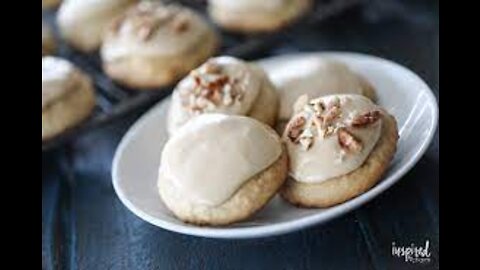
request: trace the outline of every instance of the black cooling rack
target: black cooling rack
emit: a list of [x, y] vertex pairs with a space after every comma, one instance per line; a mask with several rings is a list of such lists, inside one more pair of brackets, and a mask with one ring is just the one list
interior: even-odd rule
[[[120, 86], [111, 81], [102, 71], [100, 58], [98, 54], [84, 54], [74, 50], [57, 38], [58, 46], [57, 55], [70, 60], [91, 76], [94, 82], [97, 94], [96, 107], [93, 114], [81, 124], [53, 138], [46, 142], [42, 142], [42, 151], [46, 151], [63, 144], [88, 131], [112, 122], [134, 111], [147, 108], [171, 93], [173, 85], [162, 89], [139, 91]], [[222, 37], [222, 46], [218, 54], [235, 56], [240, 58], [249, 59], [253, 58], [260, 53], [270, 50], [275, 44], [279, 44], [288, 32], [307, 24], [317, 24], [328, 18], [336, 15], [363, 2], [362, 0], [318, 0], [315, 4], [313, 11], [306, 17], [294, 25], [277, 33], [257, 35], [238, 35], [224, 32], [220, 32]], [[168, 2], [177, 2], [205, 13], [205, 0], [180, 0]], [[59, 37], [54, 21], [55, 21], [56, 11], [46, 11], [42, 14], [45, 21], [51, 25], [57, 37]]]

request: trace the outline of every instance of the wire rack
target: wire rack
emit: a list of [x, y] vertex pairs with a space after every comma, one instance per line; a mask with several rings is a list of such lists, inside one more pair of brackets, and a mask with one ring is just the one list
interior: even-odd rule
[[[138, 110], [147, 108], [171, 93], [174, 85], [165, 88], [145, 91], [134, 90], [116, 84], [102, 71], [100, 58], [98, 53], [90, 54], [84, 54], [74, 50], [57, 38], [58, 44], [58, 56], [68, 59], [92, 77], [96, 90], [96, 106], [94, 112], [86, 121], [47, 141], [42, 143], [42, 151], [46, 151], [65, 144], [81, 134], [110, 123], [128, 114]], [[294, 25], [277, 33], [257, 35], [237, 35], [220, 31], [222, 38], [222, 46], [218, 54], [233, 56], [246, 59], [250, 59], [261, 53], [269, 50], [282, 41], [287, 33], [302, 25], [314, 25], [320, 23], [326, 19], [336, 15], [363, 2], [362, 0], [317, 0], [310, 15], [302, 19]], [[195, 9], [205, 14], [206, 0], [179, 0], [169, 2], [177, 2]], [[54, 23], [56, 11], [45, 11], [42, 18], [51, 25], [58, 38], [58, 33]]]

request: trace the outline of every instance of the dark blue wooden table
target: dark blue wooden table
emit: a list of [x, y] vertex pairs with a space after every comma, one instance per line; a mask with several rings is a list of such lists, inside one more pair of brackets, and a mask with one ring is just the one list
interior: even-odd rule
[[[396, 185], [366, 205], [357, 210], [323, 225], [285, 235], [262, 239], [242, 240], [220, 240], [199, 238], [168, 232], [140, 220], [123, 206], [113, 191], [110, 173], [112, 158], [117, 145], [128, 128], [143, 112], [137, 112], [114, 124], [87, 134], [68, 146], [43, 154], [42, 191], [42, 265], [44, 269], [398, 269], [438, 269], [439, 261], [439, 141], [438, 131], [431, 146], [416, 166]], [[415, 1], [403, 2], [387, 0], [377, 0], [364, 7], [330, 20], [316, 29], [300, 29], [291, 34], [285, 42], [268, 54], [278, 54], [297, 51], [343, 50], [367, 53], [394, 60], [414, 70], [433, 88], [438, 100], [439, 96], [439, 53], [438, 6], [436, 2]], [[396, 246], [425, 245], [426, 240], [430, 243], [431, 261], [423, 264], [406, 263], [400, 258], [392, 256], [392, 241]]]

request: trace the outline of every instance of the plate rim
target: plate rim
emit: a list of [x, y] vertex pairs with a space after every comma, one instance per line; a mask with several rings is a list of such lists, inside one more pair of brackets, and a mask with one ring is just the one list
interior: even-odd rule
[[312, 56], [367, 58], [394, 66], [402, 70], [417, 80], [423, 86], [421, 91], [426, 93], [433, 119], [432, 123], [428, 128], [428, 134], [426, 138], [407, 162], [404, 166], [366, 192], [346, 202], [331, 208], [326, 212], [319, 213], [293, 220], [286, 221], [275, 224], [269, 224], [264, 226], [252, 227], [231, 228], [225, 227], [188, 227], [182, 224], [176, 224], [153, 217], [131, 203], [118, 185], [118, 165], [122, 154], [133, 136], [135, 136], [138, 130], [148, 122], [145, 120], [152, 116], [157, 111], [163, 108], [167, 102], [171, 99], [170, 95], [160, 101], [147, 111], [139, 118], [135, 122], [127, 131], [122, 138], [115, 152], [112, 164], [112, 181], [115, 192], [123, 204], [133, 213], [145, 221], [163, 229], [183, 234], [201, 237], [214, 238], [237, 239], [267, 237], [291, 232], [310, 227], [317, 224], [325, 223], [343, 215], [362, 206], [376, 197], [388, 189], [396, 183], [409, 171], [416, 165], [428, 148], [432, 141], [438, 126], [438, 102], [432, 90], [424, 80], [417, 74], [408, 68], [393, 61], [383, 58], [377, 56], [353, 52], [331, 51], [324, 51], [320, 52], [304, 52], [284, 54], [256, 60], [254, 61], [259, 63], [272, 61], [284, 58], [296, 58]]

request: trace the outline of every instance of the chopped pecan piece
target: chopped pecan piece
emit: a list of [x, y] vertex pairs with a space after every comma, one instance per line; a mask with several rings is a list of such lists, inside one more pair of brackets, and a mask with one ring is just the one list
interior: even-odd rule
[[316, 115], [318, 115], [322, 114], [325, 110], [325, 106], [323, 102], [319, 101], [320, 102], [315, 102], [312, 104], [315, 111]]
[[209, 98], [212, 94], [211, 91], [210, 91], [207, 89], [203, 89], [199, 88], [201, 89], [200, 92], [200, 96], [203, 97]]
[[327, 109], [323, 116], [323, 123], [324, 125], [328, 125], [341, 114], [341, 111], [339, 106], [332, 106]]
[[371, 111], [358, 116], [353, 119], [351, 123], [351, 126], [356, 127], [365, 127], [375, 122], [379, 119], [381, 115], [380, 111], [376, 110], [372, 111]]
[[198, 75], [194, 74], [196, 75], [193, 75], [193, 80], [194, 78], [195, 84], [196, 86], [200, 86], [201, 84], [201, 79]]
[[303, 127], [306, 121], [306, 120], [303, 116], [299, 116], [293, 120], [292, 121], [289, 126], [287, 131], [287, 135], [290, 140], [295, 143], [298, 143], [298, 139], [303, 130]]
[[346, 128], [340, 128], [337, 133], [338, 141], [339, 145], [348, 152], [352, 153], [356, 153], [361, 151], [363, 147], [361, 141], [353, 136]]
[[204, 69], [206, 73], [213, 74], [219, 74], [221, 71], [221, 67], [219, 65], [212, 62], [208, 62], [204, 65]]
[[322, 133], [320, 132], [323, 127], [323, 117], [321, 116], [313, 116], [312, 120], [314, 125], [315, 125], [318, 130], [319, 134]]
[[341, 103], [340, 105], [340, 99], [337, 97], [334, 98], [334, 99], [330, 101], [328, 105], [326, 107], [327, 110], [333, 107], [340, 107]]
[[223, 87], [229, 80], [228, 76], [224, 75], [212, 81], [207, 83], [206, 88], [208, 88], [210, 90], [215, 90]]
[[214, 90], [210, 92], [212, 93], [211, 96], [209, 98], [215, 105], [219, 105], [222, 100], [222, 95], [219, 90]]
[[335, 132], [335, 128], [332, 126], [327, 126], [324, 130], [323, 137], [325, 138], [330, 136]]

